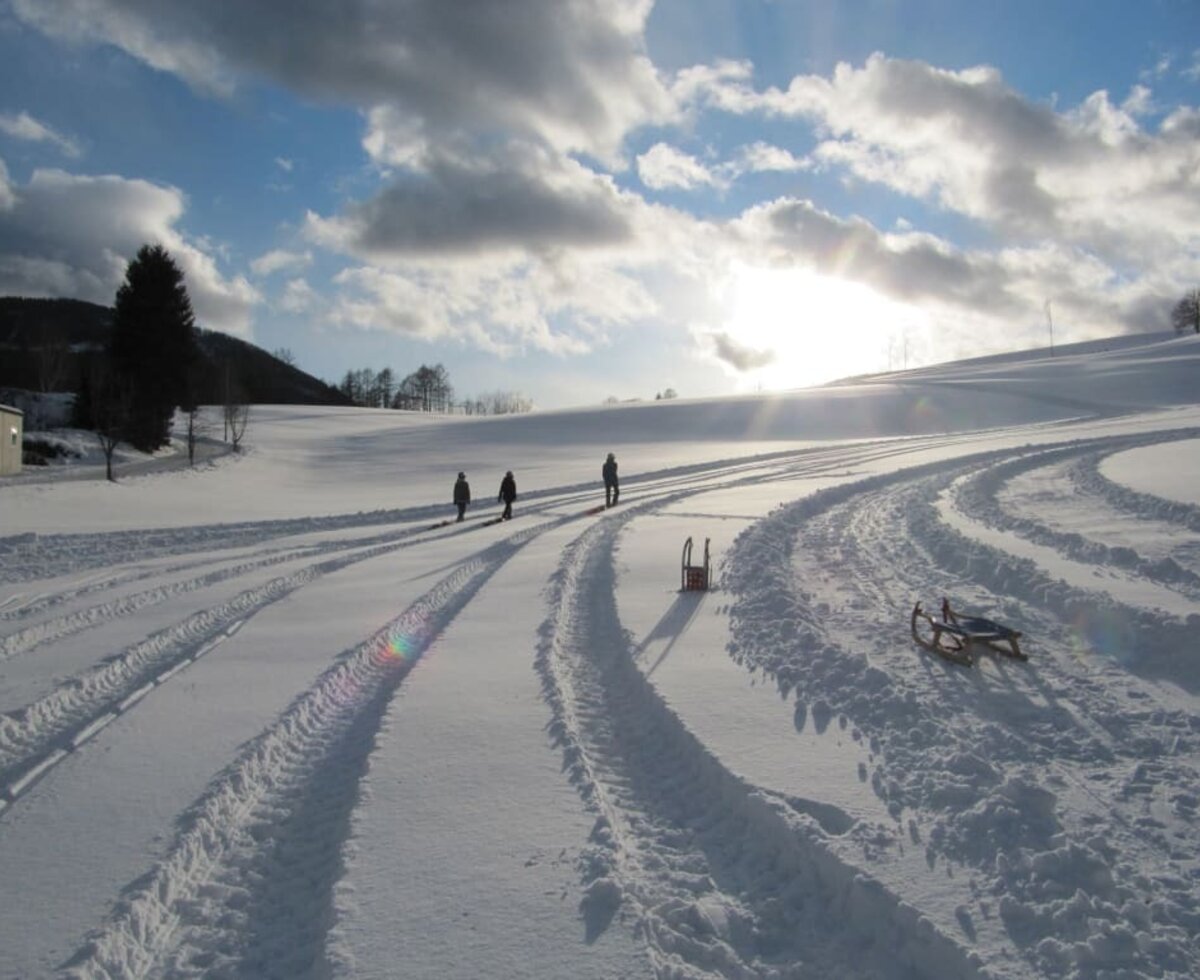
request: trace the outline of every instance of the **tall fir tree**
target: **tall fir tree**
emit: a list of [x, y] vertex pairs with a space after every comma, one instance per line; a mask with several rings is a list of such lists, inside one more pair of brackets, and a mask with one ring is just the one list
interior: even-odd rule
[[127, 440], [138, 449], [149, 452], [167, 444], [174, 407], [190, 403], [189, 383], [199, 356], [194, 316], [182, 273], [163, 245], [144, 245], [127, 267], [125, 281], [117, 290], [110, 350], [113, 366], [132, 394]]

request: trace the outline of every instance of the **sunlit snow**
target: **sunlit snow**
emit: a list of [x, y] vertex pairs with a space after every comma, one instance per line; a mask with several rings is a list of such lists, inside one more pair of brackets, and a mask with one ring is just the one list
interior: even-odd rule
[[[1200, 664], [1200, 338], [1141, 338], [924, 369], [777, 396], [636, 404], [507, 418], [443, 419], [360, 409], [254, 406], [243, 454], [214, 453], [192, 470], [170, 458], [131, 464], [113, 485], [94, 461], [0, 480], [0, 975], [102, 977], [1186, 977], [1200, 974]], [[913, 603], [936, 609], [942, 600], [1021, 629], [1027, 663], [984, 652], [964, 668], [916, 646], [909, 633]], [[682, 545], [711, 545], [714, 588], [680, 592]], [[606, 511], [599, 469], [608, 451], [620, 462], [621, 503]], [[451, 523], [450, 487], [465, 470], [475, 499], [464, 524]], [[519, 493], [512, 522], [496, 523], [499, 479], [513, 469]]]

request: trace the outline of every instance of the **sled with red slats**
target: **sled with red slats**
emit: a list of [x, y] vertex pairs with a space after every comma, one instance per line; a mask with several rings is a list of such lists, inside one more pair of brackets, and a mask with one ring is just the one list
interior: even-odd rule
[[711, 580], [711, 567], [709, 551], [710, 538], [705, 540], [703, 559], [703, 564], [697, 565], [692, 565], [692, 557], [693, 543], [690, 536], [684, 544], [681, 565], [681, 591], [706, 591], [710, 588]]

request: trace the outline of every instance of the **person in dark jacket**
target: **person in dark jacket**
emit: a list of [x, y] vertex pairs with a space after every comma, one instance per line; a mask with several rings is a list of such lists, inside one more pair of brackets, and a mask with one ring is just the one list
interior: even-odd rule
[[512, 505], [517, 497], [517, 493], [515, 481], [512, 471], [507, 471], [500, 485], [498, 500], [504, 502], [505, 506], [502, 516], [502, 520], [507, 520], [512, 518]]
[[453, 495], [453, 501], [458, 511], [457, 521], [461, 523], [464, 519], [465, 511], [471, 500], [469, 483], [467, 481], [464, 472], [459, 472], [457, 480], [454, 486]]
[[602, 467], [602, 475], [605, 487], [606, 497], [606, 508], [617, 504], [619, 496], [618, 467], [614, 454], [610, 452], [607, 456], [606, 460]]

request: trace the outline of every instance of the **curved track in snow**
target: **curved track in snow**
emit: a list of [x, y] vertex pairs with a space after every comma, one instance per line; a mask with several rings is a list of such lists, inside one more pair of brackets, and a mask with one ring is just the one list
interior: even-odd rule
[[[625, 489], [634, 502], [595, 518], [579, 512], [592, 489], [567, 485], [529, 497], [517, 525], [432, 528], [424, 509], [242, 525], [0, 540], [6, 581], [28, 589], [0, 607], [0, 663], [23, 664], [68, 648], [72, 658], [36, 697], [0, 716], [0, 809], [12, 810], [66, 758], [104, 743], [107, 727], [186, 674], [259, 615], [344, 571], [438, 541], [456, 549], [400, 611], [375, 621], [352, 646], [328, 651], [328, 666], [226, 764], [179, 818], [163, 850], [62, 968], [69, 976], [329, 976], [328, 940], [349, 826], [385, 711], [428, 646], [541, 534], [569, 529], [572, 536], [544, 590], [545, 620], [529, 647], [564, 768], [596, 823], [579, 868], [585, 934], [632, 926], [660, 977], [1092, 976], [1113, 963], [1140, 977], [1200, 973], [1200, 868], [1188, 835], [1200, 805], [1199, 715], [1190, 707], [1197, 680], [1180, 653], [1194, 643], [1200, 617], [1185, 611], [1200, 598], [1199, 510], [1135, 493], [1106, 480], [1099, 467], [1111, 453], [1197, 434], [1184, 430], [968, 452], [962, 440], [934, 438], [819, 447], [648, 473]], [[691, 731], [638, 666], [635, 641], [618, 616], [616, 548], [632, 523], [713, 492], [777, 484], [786, 503], [743, 532], [722, 565], [722, 589], [731, 596], [732, 658], [770, 676], [795, 703], [798, 725], [836, 718], [871, 752], [870, 782], [894, 826], [828, 826], [783, 794], [740, 777]], [[1029, 663], [990, 658], [966, 670], [917, 649], [908, 639], [908, 612], [917, 598], [933, 608], [941, 596], [1023, 630]], [[876, 848], [916, 843], [930, 865], [964, 870], [975, 899], [958, 910], [958, 934], [925, 916], [913, 898], [853, 857], [859, 836]], [[1018, 957], [1010, 963], [978, 956], [967, 939], [982, 918], [996, 918]], [[162, 624], [119, 648], [85, 642], [155, 612]], [[805, 478], [833, 486], [798, 497]], [[898, 470], [918, 452], [941, 458]], [[292, 929], [277, 933], [280, 908], [289, 910]]]
[[[924, 845], [928, 861], [963, 865], [978, 880], [979, 900], [964, 916], [998, 915], [1036, 976], [1081, 976], [1114, 959], [1136, 975], [1184, 975], [1198, 968], [1195, 909], [1200, 903], [1195, 855], [1180, 828], [1194, 820], [1200, 774], [1192, 744], [1200, 718], [1173, 685], [1195, 689], [1190, 652], [1200, 617], [1163, 610], [1153, 600], [1186, 607], [1196, 597], [1194, 578], [1169, 558], [1157, 560], [1012, 514], [1000, 501], [1004, 488], [1020, 475], [1069, 463], [1087, 474], [1105, 454], [1168, 439], [1195, 438], [1188, 432], [1080, 441], [1055, 447], [981, 454], [846, 484], [785, 506], [742, 536], [726, 564], [724, 581], [734, 594], [734, 656], [766, 671], [797, 698], [798, 712], [843, 719], [874, 753], [873, 787], [893, 813], [898, 833]], [[974, 669], [963, 669], [915, 647], [907, 638], [907, 614], [917, 598], [934, 610], [944, 594], [957, 606], [1022, 629], [1028, 664], [984, 654]], [[1178, 507], [1140, 500], [1128, 520], [1171, 523], [1181, 512]], [[1113, 494], [1098, 490], [1095, 502], [1077, 497], [1099, 484], [1071, 483], [1077, 513], [1109, 506]], [[1182, 520], [1178, 523], [1180, 548], [1194, 544]], [[1114, 785], [1112, 769], [1126, 768], [1128, 776]]]

